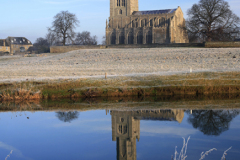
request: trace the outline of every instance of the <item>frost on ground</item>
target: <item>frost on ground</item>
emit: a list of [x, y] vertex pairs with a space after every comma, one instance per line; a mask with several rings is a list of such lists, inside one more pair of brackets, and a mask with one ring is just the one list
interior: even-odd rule
[[14, 56], [6, 56], [0, 57], [0, 81], [28, 80], [33, 79], [37, 80], [52, 79], [77, 78], [83, 77], [104, 76], [106, 72], [109, 75], [131, 75], [154, 74], [175, 74], [184, 72], [219, 71], [240, 71], [240, 52], [239, 48], [221, 48], [217, 49], [197, 48], [148, 48], [144, 49], [112, 49], [80, 50], [59, 54], [45, 54], [28, 57]]

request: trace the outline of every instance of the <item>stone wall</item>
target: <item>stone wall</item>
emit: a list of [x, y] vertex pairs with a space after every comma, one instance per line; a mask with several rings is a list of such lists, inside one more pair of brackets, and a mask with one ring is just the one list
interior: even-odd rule
[[181, 43], [163, 44], [133, 44], [123, 45], [110, 45], [106, 46], [102, 45], [95, 45], [77, 46], [54, 46], [50, 47], [50, 53], [65, 53], [71, 51], [83, 49], [105, 49], [110, 48], [108, 49], [115, 48], [154, 48], [173, 47], [196, 47], [201, 48], [199, 47], [212, 48], [240, 48], [240, 42], [208, 42], [204, 43]]
[[141, 44], [124, 45], [110, 45], [106, 47], [108, 48], [155, 48], [170, 47], [204, 47], [204, 43], [175, 43], [171, 44], [145, 44], [139, 45]]
[[204, 47], [204, 44], [202, 43], [175, 43], [173, 44], [141, 44], [123, 45], [111, 45], [107, 46], [101, 45], [95, 45], [77, 46], [78, 45], [70, 46], [51, 46], [50, 49], [50, 53], [64, 53], [76, 50], [85, 49], [99, 49], [116, 48], [153, 48], [170, 47]]
[[240, 46], [240, 42], [206, 42], [205, 45], [206, 48], [239, 48]]
[[74, 46], [51, 46], [50, 49], [50, 53], [64, 53], [76, 50], [85, 49], [104, 49], [107, 47], [103, 45], [86, 45], [82, 46], [76, 45], [72, 45]]

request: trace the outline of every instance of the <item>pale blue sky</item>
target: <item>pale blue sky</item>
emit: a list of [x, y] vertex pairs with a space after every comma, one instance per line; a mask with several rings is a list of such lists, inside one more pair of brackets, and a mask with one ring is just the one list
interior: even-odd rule
[[[61, 11], [68, 11], [75, 14], [80, 21], [80, 26], [75, 30], [78, 32], [86, 31], [90, 31], [92, 35], [97, 35], [99, 43], [101, 42], [103, 37], [105, 33], [105, 25], [106, 20], [109, 16], [109, 8], [110, 0], [20, 0], [1, 0], [1, 8], [0, 12], [1, 16], [0, 21], [0, 39], [3, 39], [9, 36], [14, 36], [18, 37], [22, 36], [27, 38], [33, 42], [39, 37], [45, 37], [47, 31], [47, 27], [50, 27], [54, 16]], [[184, 13], [186, 19], [186, 12], [193, 4], [198, 2], [200, 0], [139, 0], [139, 10], [146, 10], [169, 9], [176, 8], [179, 6], [181, 7]], [[229, 3], [232, 10], [240, 17], [240, 0], [227, 0]]]

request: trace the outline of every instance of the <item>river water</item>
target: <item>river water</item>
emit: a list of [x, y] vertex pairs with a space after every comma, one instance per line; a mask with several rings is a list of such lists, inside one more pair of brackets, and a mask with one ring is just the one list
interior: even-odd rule
[[154, 108], [148, 109], [147, 107], [139, 108], [123, 108], [89, 109], [74, 109], [70, 108], [66, 109], [28, 110], [24, 111], [16, 110], [1, 110], [0, 115], [0, 160], [51, 160], [55, 159], [60, 160], [140, 160], [165, 160], [178, 159], [179, 154], [175, 155], [175, 150], [180, 153], [183, 146], [183, 140], [189, 140], [184, 150], [186, 149], [187, 160], [196, 160], [200, 159], [201, 153], [211, 149], [216, 148], [203, 159], [208, 160], [220, 160], [223, 155], [224, 151], [228, 150], [225, 159], [236, 160], [240, 159], [240, 109], [236, 108], [232, 109], [222, 109], [221, 106], [215, 106], [214, 109], [191, 109], [193, 108], [183, 108]]

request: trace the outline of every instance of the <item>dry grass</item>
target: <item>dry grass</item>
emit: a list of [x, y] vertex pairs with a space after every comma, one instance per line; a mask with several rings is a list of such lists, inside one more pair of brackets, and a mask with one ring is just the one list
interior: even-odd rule
[[26, 82], [6, 84], [0, 84], [0, 92], [1, 90], [0, 97], [3, 100], [12, 100], [45, 99], [67, 98], [88, 97], [97, 97], [101, 96], [106, 97], [115, 97], [138, 96], [157, 96], [189, 94], [196, 95], [203, 95], [215, 93], [217, 94], [226, 93], [240, 93], [240, 72], [204, 72], [202, 73], [191, 73], [175, 75], [163, 76], [158, 75], [144, 76], [133, 76], [125, 77], [127, 76], [110, 77], [106, 79], [102, 78], [95, 78], [72, 80], [68, 80], [41, 82]]
[[16, 83], [6, 84], [1, 84], [0, 87], [1, 90], [0, 97], [2, 100], [3, 101], [23, 101], [28, 100], [41, 99], [41, 92], [35, 88], [37, 86], [32, 82], [18, 83], [14, 82]]

